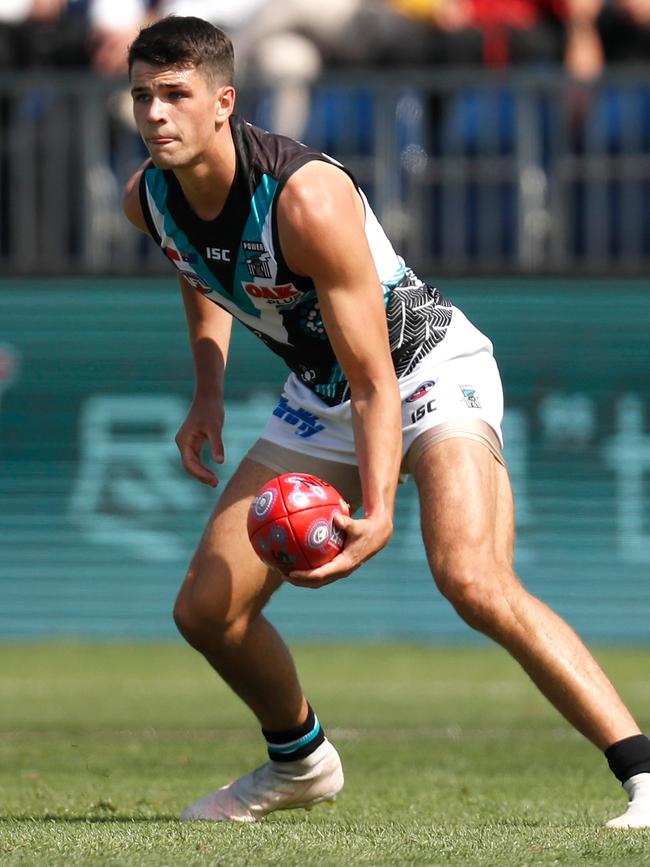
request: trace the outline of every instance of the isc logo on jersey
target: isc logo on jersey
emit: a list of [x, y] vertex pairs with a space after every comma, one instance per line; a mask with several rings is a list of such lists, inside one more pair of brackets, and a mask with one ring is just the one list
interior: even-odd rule
[[206, 252], [206, 258], [213, 261], [218, 261], [226, 263], [230, 263], [230, 250], [216, 247], [206, 247], [205, 254]]
[[247, 295], [256, 302], [257, 307], [269, 305], [277, 307], [289, 305], [301, 294], [292, 283], [272, 286], [265, 286], [247, 282], [242, 282], [243, 288]]

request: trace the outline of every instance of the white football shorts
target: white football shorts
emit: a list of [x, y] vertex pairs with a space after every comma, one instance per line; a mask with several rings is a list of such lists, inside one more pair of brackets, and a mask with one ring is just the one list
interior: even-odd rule
[[[418, 459], [429, 445], [450, 437], [467, 437], [482, 443], [501, 461], [502, 437], [503, 391], [490, 340], [471, 324], [459, 309], [455, 308], [446, 337], [399, 383], [402, 402], [403, 443], [402, 482], [413, 472]], [[292, 373], [285, 383], [282, 396], [260, 436], [248, 453], [248, 457], [278, 472], [306, 472], [325, 479], [339, 489], [354, 508], [360, 504], [360, 486], [356, 461], [350, 401], [330, 408]]]

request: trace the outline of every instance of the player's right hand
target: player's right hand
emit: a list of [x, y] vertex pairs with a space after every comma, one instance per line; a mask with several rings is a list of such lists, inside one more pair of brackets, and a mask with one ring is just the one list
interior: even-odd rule
[[206, 440], [209, 444], [211, 456], [218, 465], [224, 462], [224, 450], [221, 433], [223, 428], [224, 416], [223, 403], [216, 399], [195, 399], [192, 404], [185, 420], [177, 433], [175, 441], [179, 451], [184, 469], [197, 480], [212, 487], [218, 486], [218, 479], [214, 472], [203, 462], [202, 453]]
[[285, 580], [294, 585], [310, 589], [317, 589], [348, 576], [362, 564], [385, 546], [391, 537], [393, 530], [392, 517], [383, 512], [370, 518], [366, 517], [354, 519], [342, 514], [334, 514], [333, 521], [346, 535], [346, 542], [341, 552], [327, 563], [315, 569], [307, 571], [292, 571]]

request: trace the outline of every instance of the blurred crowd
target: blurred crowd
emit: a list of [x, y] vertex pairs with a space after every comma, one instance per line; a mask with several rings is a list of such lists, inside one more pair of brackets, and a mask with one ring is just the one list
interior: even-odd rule
[[0, 70], [81, 66], [105, 77], [124, 74], [127, 48], [141, 26], [168, 14], [201, 16], [226, 29], [235, 44], [239, 81], [246, 78], [272, 85], [275, 91], [275, 129], [298, 137], [302, 131], [310, 85], [325, 70], [347, 68], [391, 68], [421, 66], [476, 66], [497, 69], [512, 66], [551, 64], [564, 67], [571, 77], [585, 82], [597, 78], [607, 64], [650, 61], [650, 0], [327, 0], [327, 4], [317, 0], [2, 0], [0, 7]]
[[312, 74], [330, 66], [362, 65], [401, 66], [429, 64], [482, 65], [492, 67], [530, 63], [563, 63], [572, 76], [585, 79], [597, 76], [606, 63], [646, 61], [650, 58], [650, 0], [328, 0], [327, 4], [313, 0], [2, 0], [0, 7], [0, 68], [88, 66], [104, 76], [124, 73], [126, 48], [140, 27], [160, 16], [195, 14], [223, 27], [233, 38], [243, 66], [253, 74], [274, 77]]

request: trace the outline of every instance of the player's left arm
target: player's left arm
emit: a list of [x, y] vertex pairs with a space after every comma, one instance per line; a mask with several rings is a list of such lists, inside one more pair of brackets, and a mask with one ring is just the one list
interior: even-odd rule
[[346, 576], [385, 545], [392, 534], [395, 495], [402, 452], [401, 417], [399, 390], [390, 352], [383, 293], [365, 233], [365, 217], [363, 203], [350, 178], [340, 169], [328, 163], [317, 161], [308, 163], [291, 176], [278, 200], [278, 229], [283, 253], [289, 267], [296, 272], [310, 277], [316, 286], [323, 322], [338, 361], [350, 384], [355, 444], [362, 486], [364, 513], [361, 519], [342, 518], [339, 525], [347, 532], [347, 542], [341, 554], [324, 566], [306, 573], [297, 573], [291, 580], [304, 586], [317, 587]]

